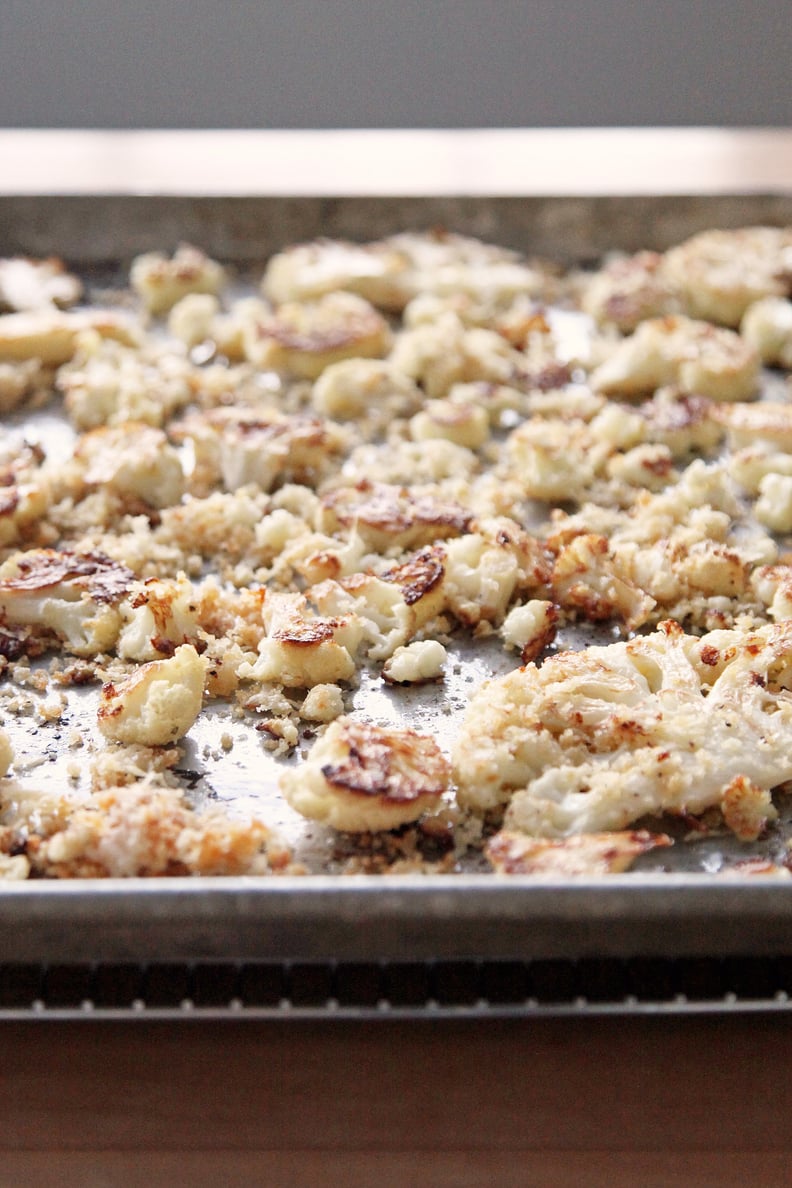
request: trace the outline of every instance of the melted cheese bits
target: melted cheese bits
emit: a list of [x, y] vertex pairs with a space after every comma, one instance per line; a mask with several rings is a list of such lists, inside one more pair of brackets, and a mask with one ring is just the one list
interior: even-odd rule
[[144, 664], [129, 677], [103, 686], [98, 714], [98, 726], [107, 739], [129, 745], [163, 746], [181, 739], [192, 727], [201, 709], [207, 663], [191, 645], [182, 645], [176, 649], [172, 657]]
[[390, 830], [414, 820], [435, 807], [449, 783], [449, 765], [432, 738], [411, 731], [379, 727], [344, 717], [333, 722], [313, 748], [306, 763], [282, 775], [280, 787], [288, 803], [303, 816], [326, 823], [336, 829], [353, 832]]

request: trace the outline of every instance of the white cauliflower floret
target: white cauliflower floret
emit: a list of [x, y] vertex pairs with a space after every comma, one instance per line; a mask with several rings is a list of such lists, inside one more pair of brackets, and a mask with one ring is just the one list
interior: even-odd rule
[[14, 752], [11, 740], [5, 730], [0, 730], [0, 776], [5, 776], [12, 764], [14, 759]]
[[198, 592], [184, 575], [180, 574], [176, 579], [150, 579], [134, 583], [127, 597], [120, 607], [123, 624], [117, 645], [119, 657], [141, 661], [150, 661], [172, 654], [178, 646], [197, 638], [198, 626]]
[[776, 449], [770, 442], [759, 440], [753, 445], [736, 451], [729, 455], [726, 461], [728, 472], [747, 493], [754, 496], [758, 494], [763, 480], [769, 476], [792, 476], [792, 453]]
[[310, 689], [300, 708], [300, 717], [306, 720], [320, 722], [330, 722], [344, 713], [344, 703], [342, 690], [336, 684], [319, 684]]
[[210, 557], [221, 555], [236, 556], [247, 552], [258, 539], [259, 531], [271, 517], [267, 515], [269, 504], [268, 497], [258, 490], [244, 488], [232, 493], [216, 492], [205, 498], [188, 497], [178, 506], [162, 509], [161, 524], [157, 534], [158, 540], [169, 543], [174, 542], [184, 551]]
[[415, 641], [407, 646], [399, 646], [383, 667], [382, 676], [389, 684], [420, 684], [440, 680], [448, 656], [442, 644], [435, 640]]
[[704, 397], [685, 393], [674, 387], [660, 387], [651, 399], [641, 404], [635, 411], [646, 420], [646, 441], [657, 446], [665, 445], [676, 459], [684, 458], [697, 451], [705, 453], [716, 449], [724, 435], [724, 429], [719, 419], [719, 413], [725, 406], [714, 404]]
[[441, 539], [459, 535], [470, 528], [472, 516], [460, 503], [421, 493], [420, 488], [411, 489], [389, 484], [363, 481], [352, 487], [337, 487], [323, 496], [320, 524], [324, 531], [335, 533], [342, 529], [356, 532], [369, 548], [383, 554], [395, 546], [402, 550], [420, 547]]
[[560, 551], [553, 570], [552, 587], [555, 600], [566, 608], [574, 608], [590, 621], [608, 620], [614, 618], [623, 619], [628, 630], [633, 630], [646, 623], [655, 605], [655, 599], [644, 591], [632, 578], [629, 567], [623, 563], [622, 555], [616, 550], [611, 550], [605, 537], [593, 533], [578, 535]]
[[759, 443], [765, 443], [787, 453], [792, 452], [792, 407], [782, 402], [769, 400], [754, 404], [739, 403], [718, 409], [715, 415], [727, 431], [728, 444], [733, 451]]
[[652, 392], [665, 385], [675, 385], [685, 393], [696, 394], [718, 401], [736, 401], [749, 399], [758, 393], [760, 362], [757, 352], [734, 332], [687, 318], [670, 316], [643, 322], [632, 336], [617, 344], [610, 355], [592, 374], [591, 381], [595, 389], [609, 395], [633, 397]]
[[254, 664], [244, 663], [238, 669], [240, 679], [279, 683], [287, 687], [304, 688], [350, 680], [356, 672], [354, 657], [362, 638], [362, 626], [354, 616], [330, 618], [318, 617], [310, 608], [304, 595], [271, 593], [265, 599], [263, 616], [267, 635], [258, 645], [258, 658]]
[[[481, 812], [509, 803], [505, 826], [541, 836], [553, 837], [625, 827], [642, 816], [666, 812], [696, 814], [719, 805], [743, 838], [758, 836], [764, 822], [775, 815], [767, 793], [792, 775], [792, 758], [787, 739], [792, 720], [792, 622], [752, 632], [722, 631], [700, 638], [685, 635], [676, 624], [667, 623], [655, 634], [578, 653], [566, 652], [485, 684], [470, 703], [453, 759], [460, 803]], [[746, 799], [759, 810], [751, 815]]]
[[672, 453], [667, 446], [645, 444], [611, 456], [606, 465], [606, 474], [608, 478], [642, 489], [652, 491], [661, 490], [677, 477], [679, 473], [674, 470]]
[[792, 368], [792, 302], [778, 297], [768, 297], [749, 306], [744, 315], [740, 327], [741, 334], [757, 351], [763, 363], [768, 366]]
[[106, 738], [128, 745], [163, 746], [181, 739], [191, 728], [201, 710], [207, 661], [197, 653], [192, 645], [186, 644], [177, 648], [170, 658], [153, 661], [143, 665], [128, 677], [103, 685], [98, 713], [99, 728]]
[[67, 272], [62, 261], [54, 257], [39, 259], [23, 257], [0, 258], [0, 310], [22, 311], [43, 309], [54, 306], [62, 308], [75, 304], [82, 296], [82, 284], [76, 277]]
[[34, 532], [38, 523], [46, 512], [53, 494], [52, 476], [48, 470], [42, 467], [44, 456], [40, 447], [30, 444], [19, 434], [13, 431], [0, 431], [0, 546], [4, 547], [18, 542]]
[[40, 393], [44, 394], [50, 391], [52, 384], [52, 372], [41, 364], [37, 358], [16, 362], [0, 361], [0, 413], [5, 414], [17, 408], [24, 402]]
[[292, 246], [270, 258], [262, 282], [262, 288], [266, 296], [276, 303], [313, 301], [338, 290], [355, 293], [373, 304], [389, 309], [400, 310], [409, 298], [411, 287], [405, 287], [409, 262], [405, 254], [385, 241], [361, 245], [339, 240], [322, 239]]
[[662, 265], [663, 278], [679, 297], [686, 312], [693, 317], [705, 319], [727, 326], [736, 327], [750, 305], [764, 297], [788, 295], [790, 289], [789, 276], [792, 259], [792, 228], [750, 227], [733, 230], [709, 230], [696, 235], [666, 253]]
[[105, 342], [95, 334], [82, 334], [73, 361], [58, 371], [57, 387], [63, 393], [66, 410], [77, 427], [84, 430], [107, 424], [114, 425], [134, 420], [161, 427], [174, 412], [192, 399], [190, 384], [192, 369], [187, 360], [169, 351], [151, 347], [136, 352], [114, 342]]
[[188, 347], [192, 348], [211, 338], [213, 329], [220, 311], [220, 303], [216, 296], [206, 293], [193, 293], [184, 297], [175, 304], [170, 311], [167, 324], [169, 333], [182, 342]]
[[312, 403], [319, 414], [343, 421], [358, 421], [365, 417], [384, 427], [398, 417], [409, 416], [421, 406], [424, 398], [422, 392], [410, 378], [392, 367], [388, 362], [377, 359], [351, 358], [327, 366], [313, 386]]
[[759, 485], [759, 496], [754, 509], [758, 521], [772, 531], [779, 533], [792, 533], [792, 475], [769, 473], [762, 478]]
[[303, 816], [326, 823], [335, 829], [356, 832], [390, 830], [417, 819], [425, 812], [435, 807], [449, 783], [449, 765], [432, 738], [407, 730], [386, 729], [344, 717], [333, 722], [313, 748], [307, 762], [281, 776], [280, 787], [288, 803]]
[[79, 466], [83, 483], [88, 487], [107, 487], [121, 497], [141, 502], [155, 508], [165, 508], [179, 502], [184, 491], [185, 477], [179, 456], [160, 429], [142, 423], [128, 422], [108, 427], [97, 428], [81, 436], [75, 447], [74, 456]]
[[441, 438], [470, 449], [479, 449], [489, 438], [489, 418], [485, 409], [473, 404], [466, 404], [448, 400], [435, 400], [427, 402], [423, 410], [415, 415], [410, 422], [410, 434], [414, 440], [426, 440]]
[[482, 380], [505, 385], [518, 371], [523, 358], [497, 332], [481, 328], [467, 328], [454, 313], [447, 313], [432, 324], [421, 324], [398, 335], [390, 359], [392, 367], [419, 383], [431, 399], [441, 398], [447, 395], [452, 385]]
[[638, 857], [654, 848], [672, 844], [670, 838], [662, 834], [652, 834], [644, 830], [589, 833], [560, 838], [533, 837], [520, 832], [503, 829], [493, 836], [486, 846], [486, 854], [498, 874], [507, 875], [515, 874], [559, 878], [591, 877], [626, 872]]
[[226, 490], [231, 491], [254, 484], [266, 492], [282, 481], [314, 483], [335, 464], [340, 465], [340, 457], [346, 444], [345, 432], [331, 422], [295, 415], [232, 406], [189, 415], [170, 429], [176, 440], [191, 442], [196, 457], [196, 472], [203, 482], [212, 484], [220, 480]]
[[429, 547], [416, 554], [405, 564], [386, 571], [378, 577], [370, 574], [355, 574], [337, 581], [329, 580], [311, 588], [308, 593], [311, 601], [325, 616], [354, 616], [361, 626], [368, 654], [374, 660], [384, 660], [443, 609], [444, 551], [438, 547]]
[[391, 237], [383, 242], [402, 253], [409, 262], [412, 295], [431, 294], [441, 297], [456, 297], [463, 295], [495, 308], [507, 307], [520, 298], [541, 296], [548, 279], [540, 269], [531, 266], [518, 253], [504, 247], [483, 242], [475, 238], [450, 233], [445, 230], [425, 233], [405, 232]]
[[679, 311], [679, 303], [672, 289], [663, 276], [662, 269], [663, 258], [659, 253], [643, 251], [633, 256], [619, 256], [609, 261], [591, 277], [585, 278], [581, 302], [583, 310], [601, 325], [614, 325], [623, 333], [632, 333], [643, 320]]
[[548, 600], [533, 599], [521, 605], [513, 607], [506, 617], [500, 629], [500, 634], [506, 647], [519, 650], [523, 664], [536, 659], [555, 638], [558, 612], [554, 604]]
[[522, 261], [517, 253], [470, 238], [444, 232], [404, 233], [363, 245], [337, 240], [322, 239], [289, 247], [270, 259], [262, 284], [265, 294], [276, 303], [313, 300], [339, 289], [358, 294], [374, 304], [397, 311], [418, 294], [465, 295], [498, 307], [512, 302], [518, 297], [540, 295], [547, 281], [543, 273]]
[[83, 335], [90, 332], [100, 339], [112, 340], [129, 347], [139, 343], [139, 331], [136, 323], [128, 317], [114, 311], [90, 310], [66, 311], [47, 308], [39, 310], [0, 315], [0, 360], [20, 362], [35, 359], [45, 366], [57, 367], [72, 359], [78, 349]]
[[42, 549], [15, 554], [0, 566], [0, 612], [6, 622], [33, 629], [33, 634], [53, 635], [63, 641], [66, 648], [78, 655], [89, 656], [108, 651], [114, 646], [121, 626], [120, 602], [135, 577], [126, 567], [100, 554], [83, 554]]
[[543, 558], [537, 543], [512, 521], [497, 519], [480, 523], [478, 531], [446, 542], [446, 570], [445, 591], [446, 607], [463, 623], [473, 626], [483, 621], [498, 623], [503, 620], [509, 603], [517, 591], [539, 586], [545, 577]]
[[354, 357], [383, 357], [389, 350], [391, 339], [388, 323], [377, 310], [366, 301], [352, 293], [335, 292], [311, 304], [288, 303], [279, 307], [275, 312], [252, 319], [245, 329], [244, 341], [246, 358], [256, 366], [314, 381], [329, 365]]
[[527, 497], [545, 501], [568, 500], [580, 497], [590, 487], [612, 453], [612, 446], [606, 441], [592, 437], [589, 425], [578, 421], [567, 421], [561, 418], [533, 418], [516, 428], [506, 443], [506, 454], [511, 472], [520, 483]]
[[181, 244], [170, 258], [158, 252], [147, 253], [135, 258], [130, 269], [130, 284], [142, 299], [147, 310], [154, 315], [165, 313], [188, 294], [217, 294], [225, 283], [226, 277], [223, 268], [199, 249], [187, 244]]

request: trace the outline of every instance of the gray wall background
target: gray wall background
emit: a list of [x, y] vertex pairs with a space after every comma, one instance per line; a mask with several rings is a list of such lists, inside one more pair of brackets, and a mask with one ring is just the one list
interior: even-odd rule
[[0, 0], [0, 127], [321, 127], [639, 125], [792, 125], [792, 0], [490, 0], [175, 0]]

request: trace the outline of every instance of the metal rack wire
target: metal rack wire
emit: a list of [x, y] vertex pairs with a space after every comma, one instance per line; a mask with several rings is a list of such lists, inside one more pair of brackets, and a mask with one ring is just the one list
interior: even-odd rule
[[0, 966], [0, 1019], [321, 1018], [458, 1017], [727, 1012], [792, 1010], [792, 956], [768, 958], [736, 957], [655, 958], [518, 961], [465, 961], [357, 963], [284, 962], [192, 963], [5, 964]]

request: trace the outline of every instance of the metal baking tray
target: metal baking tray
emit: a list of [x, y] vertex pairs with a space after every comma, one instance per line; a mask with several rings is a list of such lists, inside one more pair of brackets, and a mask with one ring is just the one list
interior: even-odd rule
[[[566, 882], [468, 872], [451, 875], [347, 876], [320, 874], [304, 877], [37, 882], [0, 886], [0, 958], [7, 963], [176, 962], [450, 962], [579, 960], [598, 958], [776, 957], [792, 951], [792, 883], [710, 873], [698, 854], [697, 870], [639, 870], [624, 876]], [[314, 198], [103, 195], [0, 196], [0, 254], [59, 255], [89, 276], [109, 277], [143, 249], [171, 249], [185, 239], [243, 270], [256, 269], [282, 244], [322, 235], [366, 240], [403, 229], [443, 226], [567, 264], [593, 261], [610, 249], [664, 248], [705, 227], [792, 222], [792, 194], [606, 197]], [[425, 722], [438, 712], [436, 704], [417, 706]]]

